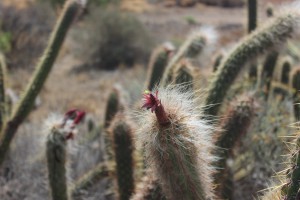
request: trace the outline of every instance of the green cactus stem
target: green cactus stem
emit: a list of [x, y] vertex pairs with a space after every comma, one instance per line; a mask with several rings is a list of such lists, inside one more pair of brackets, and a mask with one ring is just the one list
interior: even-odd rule
[[111, 128], [113, 139], [113, 145], [116, 163], [116, 170], [118, 187], [119, 195], [119, 200], [129, 200], [129, 199], [134, 191], [135, 186], [134, 181], [134, 172], [133, 167], [134, 169], [133, 148], [134, 148], [133, 143], [133, 137], [132, 128], [126, 120], [124, 116], [118, 115], [113, 122]]
[[6, 84], [6, 78], [7, 74], [6, 69], [6, 61], [4, 55], [0, 53], [0, 130], [1, 130], [4, 123], [5, 123], [6, 113], [6, 105], [5, 107], [6, 101], [6, 96], [5, 92]]
[[213, 72], [216, 72], [218, 69], [224, 56], [221, 52], [220, 54], [218, 54], [214, 60], [213, 68]]
[[188, 38], [183, 44], [178, 51], [171, 59], [168, 64], [163, 75], [162, 80], [162, 85], [166, 85], [170, 83], [172, 80], [173, 71], [177, 63], [184, 57], [189, 58], [193, 58], [200, 54], [200, 53], [207, 42], [207, 39], [204, 34], [202, 34], [200, 30], [196, 32], [192, 33]]
[[222, 102], [227, 92], [234, 81], [245, 64], [254, 58], [260, 55], [267, 50], [271, 49], [277, 45], [282, 43], [291, 36], [294, 31], [295, 33], [296, 26], [299, 19], [299, 15], [296, 11], [294, 12], [291, 11], [278, 17], [273, 19], [268, 23], [264, 26], [262, 26], [254, 31], [238, 44], [226, 58], [225, 58], [215, 76], [209, 87], [208, 94], [205, 105], [208, 107], [204, 112], [206, 117], [216, 116], [218, 112]]
[[248, 32], [250, 33], [254, 30], [256, 29], [257, 19], [257, 0], [248, 0]]
[[71, 193], [73, 197], [77, 196], [82, 192], [80, 191], [86, 190], [91, 187], [98, 182], [103, 179], [107, 177], [112, 177], [115, 172], [114, 173], [113, 167], [112, 165], [108, 165], [101, 163], [89, 171], [76, 181], [72, 189], [71, 188]]
[[46, 147], [46, 153], [48, 173], [49, 183], [51, 192], [52, 200], [69, 200], [69, 195], [67, 185], [66, 173], [67, 147], [67, 139], [73, 139], [75, 126], [81, 121], [85, 114], [84, 112], [76, 110], [70, 110], [65, 114], [60, 123], [54, 124], [52, 126], [49, 134], [47, 138]]
[[216, 145], [218, 147], [217, 152], [218, 157], [220, 158], [217, 163], [216, 166], [218, 170], [215, 176], [215, 181], [219, 186], [220, 195], [225, 199], [231, 198], [233, 191], [227, 184], [233, 181], [228, 179], [233, 178], [227, 174], [231, 172], [230, 171], [227, 166], [226, 162], [228, 158], [232, 157], [232, 150], [239, 142], [247, 132], [253, 118], [255, 105], [253, 95], [244, 94], [237, 99], [232, 105], [228, 112], [228, 114], [221, 123], [221, 131], [217, 140]]
[[123, 108], [120, 101], [120, 94], [121, 96], [119, 89], [118, 89], [115, 87], [114, 87], [109, 95], [109, 96], [106, 107], [105, 116], [104, 127], [105, 129], [109, 127], [113, 119], [117, 113], [119, 111], [123, 109]]
[[292, 68], [292, 59], [289, 57], [285, 57], [281, 59], [280, 58], [279, 64], [280, 70], [279, 68], [280, 72], [280, 79], [281, 83], [286, 84], [290, 83], [289, 82], [289, 75]]
[[78, 13], [79, 9], [82, 7], [81, 4], [74, 0], [68, 0], [65, 5], [61, 15], [57, 22], [51, 35], [49, 40], [48, 45], [42, 57], [37, 65], [33, 76], [24, 93], [20, 102], [14, 110], [11, 117], [4, 126], [2, 130], [2, 137], [0, 140], [0, 167], [4, 160], [6, 154], [9, 148], [10, 143], [14, 136], [19, 126], [29, 114], [34, 103], [36, 97], [41, 90], [48, 75], [51, 70], [57, 56], [61, 47], [67, 32], [75, 18]]
[[177, 84], [179, 84], [185, 86], [185, 89], [193, 91], [194, 87], [194, 82], [193, 82], [195, 78], [194, 78], [197, 74], [198, 73], [195, 68], [188, 60], [184, 59], [182, 60], [181, 60], [175, 68], [174, 70], [174, 74], [173, 76], [175, 80], [173, 81]]
[[154, 50], [149, 63], [147, 75], [146, 88], [151, 91], [155, 86], [156, 85], [158, 85], [168, 63], [170, 54], [171, 53], [174, 51], [174, 47], [171, 45], [166, 45], [168, 44], [164, 45], [163, 45]]

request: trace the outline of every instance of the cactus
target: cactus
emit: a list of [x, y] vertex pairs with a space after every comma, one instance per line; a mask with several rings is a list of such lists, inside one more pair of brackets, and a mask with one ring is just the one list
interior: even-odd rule
[[299, 19], [299, 13], [291, 11], [273, 19], [270, 22], [254, 31], [249, 35], [240, 43], [237, 45], [222, 63], [216, 75], [209, 88], [207, 97], [205, 105], [209, 107], [204, 111], [207, 117], [212, 115], [213, 116], [217, 115], [218, 111], [223, 100], [228, 90], [241, 70], [244, 65], [252, 58], [254, 58], [262, 53], [267, 50], [277, 45], [282, 43], [292, 35], [296, 30], [296, 26]]
[[221, 52], [220, 54], [217, 55], [214, 60], [213, 68], [213, 72], [216, 72], [219, 67], [224, 56]]
[[295, 91], [293, 91], [294, 109], [294, 114], [296, 121], [299, 121], [300, 119], [300, 97], [299, 93], [300, 87], [300, 68], [298, 67], [293, 70], [290, 75], [290, 85], [293, 89]]
[[108, 99], [106, 107], [105, 115], [104, 128], [108, 128], [110, 126], [111, 122], [117, 113], [119, 111], [123, 109], [123, 105], [121, 103], [120, 94], [121, 96], [119, 89], [118, 89], [115, 87], [114, 87], [111, 92]]
[[266, 13], [267, 17], [273, 17], [274, 13], [273, 9], [274, 11], [274, 9], [272, 5], [270, 4], [267, 5]]
[[288, 84], [289, 82], [289, 75], [292, 68], [292, 59], [289, 57], [284, 57], [279, 60], [279, 66], [278, 64], [280, 77], [280, 82], [284, 84]]
[[196, 57], [203, 49], [205, 45], [209, 42], [209, 38], [208, 34], [212, 34], [213, 35], [215, 33], [203, 33], [203, 31], [199, 30], [200, 31], [193, 32], [184, 43], [180, 48], [178, 51], [172, 58], [169, 62], [166, 68], [162, 78], [161, 85], [165, 85], [166, 86], [172, 79], [173, 71], [175, 67], [176, 63], [178, 63], [183, 57], [192, 58]]
[[152, 54], [148, 68], [146, 86], [146, 88], [151, 91], [155, 86], [155, 85], [159, 84], [159, 82], [164, 72], [164, 71], [169, 59], [169, 55], [174, 51], [174, 46], [168, 43], [161, 46], [154, 50], [153, 54]]
[[[85, 113], [77, 110], [72, 110], [67, 112], [64, 117], [60, 123], [54, 124], [50, 128], [50, 132], [47, 138], [46, 151], [47, 162], [49, 182], [51, 191], [51, 195], [53, 200], [65, 200], [69, 199], [68, 188], [67, 190], [66, 169], [65, 165], [66, 163], [66, 151], [67, 145], [66, 143], [68, 139], [72, 139], [74, 135], [73, 130], [74, 132], [75, 125], [79, 123], [83, 117], [84, 117]], [[70, 125], [69, 120], [73, 121]]]
[[217, 152], [218, 157], [220, 158], [217, 163], [217, 169], [219, 169], [215, 175], [215, 181], [220, 184], [221, 196], [225, 199], [231, 199], [232, 193], [232, 189], [228, 185], [232, 176], [228, 176], [229, 170], [226, 164], [227, 159], [232, 156], [232, 151], [234, 147], [241, 139], [247, 132], [248, 129], [253, 118], [255, 106], [254, 97], [248, 94], [244, 94], [238, 98], [235, 102], [233, 102], [231, 107], [227, 113], [227, 115], [221, 123], [220, 128], [221, 126], [221, 131], [217, 140], [216, 145], [218, 147]]
[[272, 94], [271, 97], [278, 96], [280, 96], [281, 100], [285, 99], [286, 98], [290, 98], [292, 97], [291, 93], [292, 95], [292, 89], [288, 86], [279, 82], [272, 81], [271, 86], [272, 90]]
[[114, 171], [110, 165], [106, 165], [102, 163], [101, 163], [89, 171], [76, 181], [72, 189], [71, 188], [71, 193], [73, 197], [79, 195], [82, 190], [86, 190], [87, 189], [93, 185], [98, 182], [102, 179], [106, 177], [112, 176], [113, 173], [114, 175]]
[[250, 33], [254, 30], [256, 29], [257, 19], [257, 0], [248, 0], [248, 32]]
[[116, 170], [118, 187], [119, 195], [119, 200], [128, 200], [134, 191], [135, 186], [134, 181], [134, 173], [133, 169], [134, 165], [133, 152], [133, 138], [132, 127], [126, 122], [125, 117], [121, 115], [117, 115], [111, 125], [111, 131], [113, 139], [113, 145], [116, 163]]
[[205, 121], [200, 119], [199, 114], [201, 111], [197, 110], [198, 107], [196, 101], [193, 97], [193, 93], [177, 86], [169, 86], [166, 88], [159, 88], [155, 95], [149, 92], [144, 94], [144, 103], [143, 108], [151, 109], [156, 115], [146, 111], [141, 113], [140, 120], [140, 128], [137, 134], [140, 144], [144, 146], [147, 160], [162, 185], [163, 192], [168, 199], [186, 200], [197, 199], [201, 200], [214, 198], [212, 182], [212, 174], [213, 170], [211, 166], [212, 161], [215, 159], [211, 154], [213, 148], [211, 132], [213, 128]]
[[148, 172], [143, 178], [143, 179], [137, 186], [136, 192], [135, 193], [132, 197], [131, 200], [166, 200], [166, 198], [164, 194], [162, 193], [162, 189], [157, 178], [153, 177], [155, 176], [150, 173], [152, 172]]
[[6, 93], [5, 95], [6, 79], [7, 74], [6, 69], [6, 61], [4, 55], [0, 53], [0, 129], [1, 131], [4, 121], [5, 123], [6, 108], [5, 103], [6, 105], [6, 97], [5, 99]]
[[34, 103], [35, 98], [41, 90], [44, 83], [48, 75], [51, 70], [55, 60], [61, 47], [67, 32], [69, 28], [77, 14], [80, 8], [82, 7], [80, 3], [74, 0], [67, 0], [61, 15], [57, 22], [51, 35], [49, 40], [48, 45], [40, 61], [37, 65], [34, 74], [31, 79], [31, 80], [26, 89], [20, 102], [14, 110], [12, 115], [4, 125], [2, 129], [2, 137], [0, 141], [0, 167], [3, 162], [11, 141], [13, 138], [19, 126], [29, 114]]
[[294, 152], [292, 153], [290, 170], [287, 175], [288, 181], [288, 182], [282, 189], [283, 196], [285, 196], [285, 198], [283, 199], [290, 200], [299, 199], [300, 197], [300, 191], [299, 193], [300, 185], [300, 138], [299, 136], [296, 140], [295, 145], [296, 146]]
[[174, 74], [173, 77], [175, 80], [173, 81], [177, 84], [180, 84], [186, 87], [184, 88], [192, 91], [194, 88], [194, 80], [196, 80], [196, 77], [199, 73], [196, 69], [189, 61], [190, 60], [183, 59], [177, 64], [174, 70]]

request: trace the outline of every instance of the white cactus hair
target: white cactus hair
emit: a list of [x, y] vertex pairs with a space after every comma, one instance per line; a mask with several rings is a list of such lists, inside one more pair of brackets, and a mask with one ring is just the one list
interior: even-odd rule
[[[197, 96], [193, 92], [185, 90], [185, 86], [171, 85], [164, 88], [159, 87], [155, 89], [158, 91], [158, 96], [166, 112], [169, 116], [171, 124], [166, 127], [159, 126], [155, 114], [148, 111], [143, 111], [138, 115], [140, 126], [137, 134], [139, 145], [144, 146], [148, 165], [152, 168], [159, 178], [164, 192], [170, 199], [188, 199], [178, 190], [176, 194], [173, 189], [184, 186], [193, 188], [193, 185], [184, 183], [180, 185], [178, 181], [184, 172], [184, 179], [190, 179], [198, 185], [192, 193], [198, 199], [209, 199], [214, 197], [212, 175], [214, 171], [211, 163], [217, 159], [212, 155], [213, 145], [212, 133], [214, 129], [212, 125], [206, 121], [202, 119], [202, 110], [198, 100], [193, 97]], [[171, 158], [169, 153], [173, 151], [176, 158]], [[175, 166], [176, 161], [179, 166]], [[166, 170], [169, 166], [170, 170]], [[173, 165], [170, 168], [169, 164]]]

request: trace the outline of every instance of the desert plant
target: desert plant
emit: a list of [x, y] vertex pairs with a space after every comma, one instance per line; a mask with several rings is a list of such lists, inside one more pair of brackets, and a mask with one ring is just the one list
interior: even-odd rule
[[249, 33], [253, 31], [254, 30], [255, 30], [257, 22], [257, 1], [255, 0], [248, 0], [248, 31]]
[[290, 11], [287, 13], [285, 13], [272, 20], [264, 26], [262, 26], [255, 31], [254, 31], [237, 45], [228, 55], [223, 61], [216, 75], [210, 85], [208, 95], [205, 101], [207, 106], [209, 106], [205, 111], [206, 116], [213, 115], [213, 116], [217, 115], [218, 111], [225, 96], [228, 90], [235, 79], [238, 75], [244, 65], [251, 59], [256, 57], [267, 50], [268, 50], [277, 45], [282, 43], [288, 39], [292, 34], [296, 32], [297, 28], [297, 23], [299, 19], [299, 13], [296, 11]]
[[213, 72], [216, 72], [218, 69], [224, 56], [221, 52], [220, 54], [217, 55], [214, 60], [213, 65]]
[[150, 165], [154, 170], [154, 172], [163, 186], [162, 189], [167, 198], [181, 200], [186, 199], [209, 199], [214, 197], [212, 189], [212, 171], [211, 162], [215, 159], [210, 153], [213, 148], [211, 135], [212, 127], [205, 121], [201, 120], [197, 108], [195, 100], [192, 93], [176, 87], [169, 86], [166, 88], [159, 88], [154, 95], [148, 92], [144, 94], [144, 103], [143, 107], [151, 110], [155, 114], [145, 111], [139, 116], [140, 122], [140, 128], [137, 134], [141, 143], [144, 147], [146, 156]]
[[61, 16], [58, 20], [49, 40], [48, 46], [45, 51], [39, 63], [37, 64], [35, 72], [31, 79], [31, 80], [26, 89], [20, 102], [14, 110], [11, 116], [7, 117], [7, 119], [1, 131], [0, 150], [0, 166], [3, 162], [7, 152], [12, 139], [16, 133], [19, 126], [24, 120], [30, 112], [36, 97], [40, 91], [48, 75], [51, 70], [65, 37], [66, 33], [73, 21], [77, 14], [79, 9], [81, 8], [81, 4], [74, 0], [70, 0], [66, 2], [63, 12]]
[[[65, 200], [69, 199], [69, 194], [67, 186], [66, 173], [66, 151], [67, 145], [66, 147], [67, 140], [73, 138], [73, 132], [76, 125], [81, 121], [85, 114], [84, 112], [76, 110], [69, 110], [65, 115], [61, 120], [61, 121], [51, 125], [47, 139], [46, 149], [46, 153], [49, 178], [49, 182], [51, 191], [51, 195], [53, 200]], [[71, 120], [71, 123], [68, 122]]]

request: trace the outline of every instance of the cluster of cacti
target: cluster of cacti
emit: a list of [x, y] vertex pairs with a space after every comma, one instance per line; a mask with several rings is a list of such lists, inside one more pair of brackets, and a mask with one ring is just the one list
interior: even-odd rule
[[[282, 155], [288, 151], [281, 138], [291, 136], [292, 131], [287, 125], [300, 119], [300, 69], [293, 66], [296, 60], [285, 55], [275, 47], [282, 44], [296, 32], [299, 25], [300, 13], [293, 10], [273, 18], [266, 24], [256, 28], [256, 0], [249, 0], [249, 35], [234, 47], [228, 55], [219, 54], [214, 61], [213, 68], [214, 74], [206, 93], [200, 95], [197, 81], [199, 81], [201, 68], [195, 65], [192, 60], [209, 44], [207, 36], [200, 31], [193, 33], [173, 55], [174, 48], [169, 45], [162, 45], [154, 51], [149, 64], [142, 104], [139, 100], [139, 110], [135, 113], [129, 112], [122, 98], [123, 89], [113, 88], [109, 95], [104, 116], [103, 130], [92, 121], [88, 121], [88, 134], [89, 140], [101, 139], [104, 151], [104, 162], [99, 162], [70, 185], [67, 180], [68, 140], [74, 137], [75, 127], [84, 117], [85, 113], [77, 110], [71, 110], [57, 123], [52, 125], [48, 131], [46, 150], [49, 183], [52, 199], [59, 200], [75, 199], [105, 178], [109, 179], [106, 190], [113, 199], [128, 200], [181, 200], [250, 199], [269, 184], [274, 171], [283, 169], [279, 163], [285, 161]], [[11, 116], [7, 116], [5, 93], [5, 61], [0, 56], [0, 127], [2, 128], [0, 144], [0, 164], [4, 161], [4, 157], [20, 123], [25, 119], [51, 68], [66, 33], [80, 6], [77, 2], [69, 0], [56, 27], [44, 56], [37, 68], [36, 73], [21, 102]], [[261, 199], [277, 199], [298, 200], [300, 196], [300, 157], [299, 153], [300, 141], [299, 136], [296, 141], [296, 148], [289, 157], [290, 161], [283, 183], [264, 195]], [[234, 81], [240, 77], [243, 67], [251, 64], [262, 66], [258, 80], [247, 80], [245, 85]], [[263, 53], [267, 54], [262, 63], [259, 58]], [[129, 119], [128, 113], [135, 116]], [[287, 139], [288, 145], [291, 139]]]

